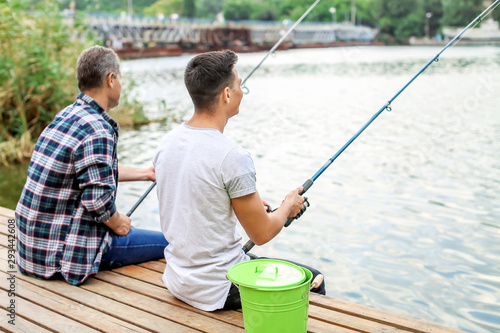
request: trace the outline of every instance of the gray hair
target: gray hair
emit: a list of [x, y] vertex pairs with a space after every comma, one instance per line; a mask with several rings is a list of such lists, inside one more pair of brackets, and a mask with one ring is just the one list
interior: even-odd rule
[[110, 73], [114, 73], [115, 77], [119, 75], [120, 69], [119, 58], [117, 54], [111, 49], [96, 45], [85, 50], [81, 54], [77, 62], [77, 77], [79, 90], [82, 92], [102, 87], [107, 77]]

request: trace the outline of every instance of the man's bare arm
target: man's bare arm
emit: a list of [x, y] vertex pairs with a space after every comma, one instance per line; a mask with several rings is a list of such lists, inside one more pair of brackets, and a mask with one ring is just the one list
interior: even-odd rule
[[303, 188], [299, 187], [288, 194], [280, 207], [275, 211], [271, 213], [267, 213], [266, 208], [263, 203], [258, 192], [253, 193], [242, 197], [231, 199], [234, 211], [245, 231], [252, 241], [257, 245], [262, 245], [266, 243], [277, 235], [285, 224], [287, 218], [296, 216], [302, 208], [302, 204], [304, 199], [298, 194]]
[[145, 181], [149, 180], [152, 181], [156, 181], [155, 170], [153, 166], [143, 169], [136, 168], [123, 166], [119, 165], [118, 167], [119, 181]]

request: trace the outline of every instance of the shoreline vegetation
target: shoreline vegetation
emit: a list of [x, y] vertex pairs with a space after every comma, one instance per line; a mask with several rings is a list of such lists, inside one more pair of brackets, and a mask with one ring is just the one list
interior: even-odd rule
[[[32, 151], [38, 137], [42, 131], [64, 107], [73, 103], [78, 91], [76, 80], [76, 62], [79, 55], [84, 49], [96, 44], [102, 44], [93, 36], [88, 34], [77, 20], [72, 27], [65, 23], [56, 3], [52, 1], [42, 1], [36, 8], [28, 7], [24, 1], [15, 0], [0, 4], [0, 76], [0, 167], [6, 167], [27, 161], [31, 157]], [[137, 126], [166, 119], [149, 119], [145, 114], [143, 106], [133, 97], [132, 91], [136, 85], [133, 81], [127, 80], [124, 85], [120, 105], [112, 111], [111, 115], [123, 128]]]

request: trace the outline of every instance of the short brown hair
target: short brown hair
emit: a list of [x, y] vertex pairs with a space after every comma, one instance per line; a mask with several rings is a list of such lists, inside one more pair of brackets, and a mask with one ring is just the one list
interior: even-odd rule
[[79, 90], [82, 92], [102, 87], [109, 73], [114, 73], [115, 77], [119, 75], [120, 69], [119, 58], [117, 54], [111, 49], [96, 45], [83, 51], [80, 56], [77, 62], [77, 77]]
[[196, 56], [189, 62], [185, 71], [184, 79], [186, 87], [196, 108], [200, 109], [209, 110], [213, 108], [217, 102], [217, 97], [225, 87], [232, 87], [234, 79], [233, 69], [238, 59], [237, 55], [232, 51], [226, 50], [224, 51], [218, 51], [203, 53]]

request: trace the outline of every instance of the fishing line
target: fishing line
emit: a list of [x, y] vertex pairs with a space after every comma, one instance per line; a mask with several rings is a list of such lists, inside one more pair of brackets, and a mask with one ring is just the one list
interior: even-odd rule
[[[383, 111], [392, 111], [391, 104], [410, 84], [432, 64], [438, 61], [441, 54], [451, 46], [460, 40], [465, 32], [480, 22], [496, 8], [500, 4], [500, 0], [497, 0], [487, 8], [470, 23], [458, 34], [433, 58], [401, 89], [378, 111], [372, 117], [341, 149], [332, 157], [309, 179], [302, 185], [303, 189], [300, 193], [302, 196], [314, 183], [314, 182], [347, 148]], [[296, 217], [289, 217], [284, 226], [288, 227], [292, 222], [303, 214], [309, 205], [308, 201], [305, 200], [302, 210]], [[255, 245], [251, 239], [242, 247], [245, 253], [249, 251]]]
[[[249, 89], [245, 85], [246, 82], [253, 74], [264, 62], [279, 46], [286, 38], [302, 21], [312, 10], [321, 0], [316, 0], [302, 15], [274, 45], [257, 65], [246, 77], [241, 84], [243, 90], [244, 90], [245, 94], [249, 94]], [[139, 199], [129, 211], [126, 215], [127, 215], [129, 218], [136, 209], [143, 201], [153, 189], [157, 185], [156, 181], [151, 184], [151, 185], [146, 191]]]
[[241, 85], [246, 92], [244, 93], [249, 93], [249, 90], [245, 85], [246, 82], [253, 74], [271, 54], [273, 54], [276, 49], [296, 27], [296, 26], [302, 22], [302, 21], [312, 10], [321, 0], [316, 0], [303, 14], [288, 30], [278, 41], [268, 52], [265, 56], [260, 62], [247, 76], [244, 80], [243, 80]]

